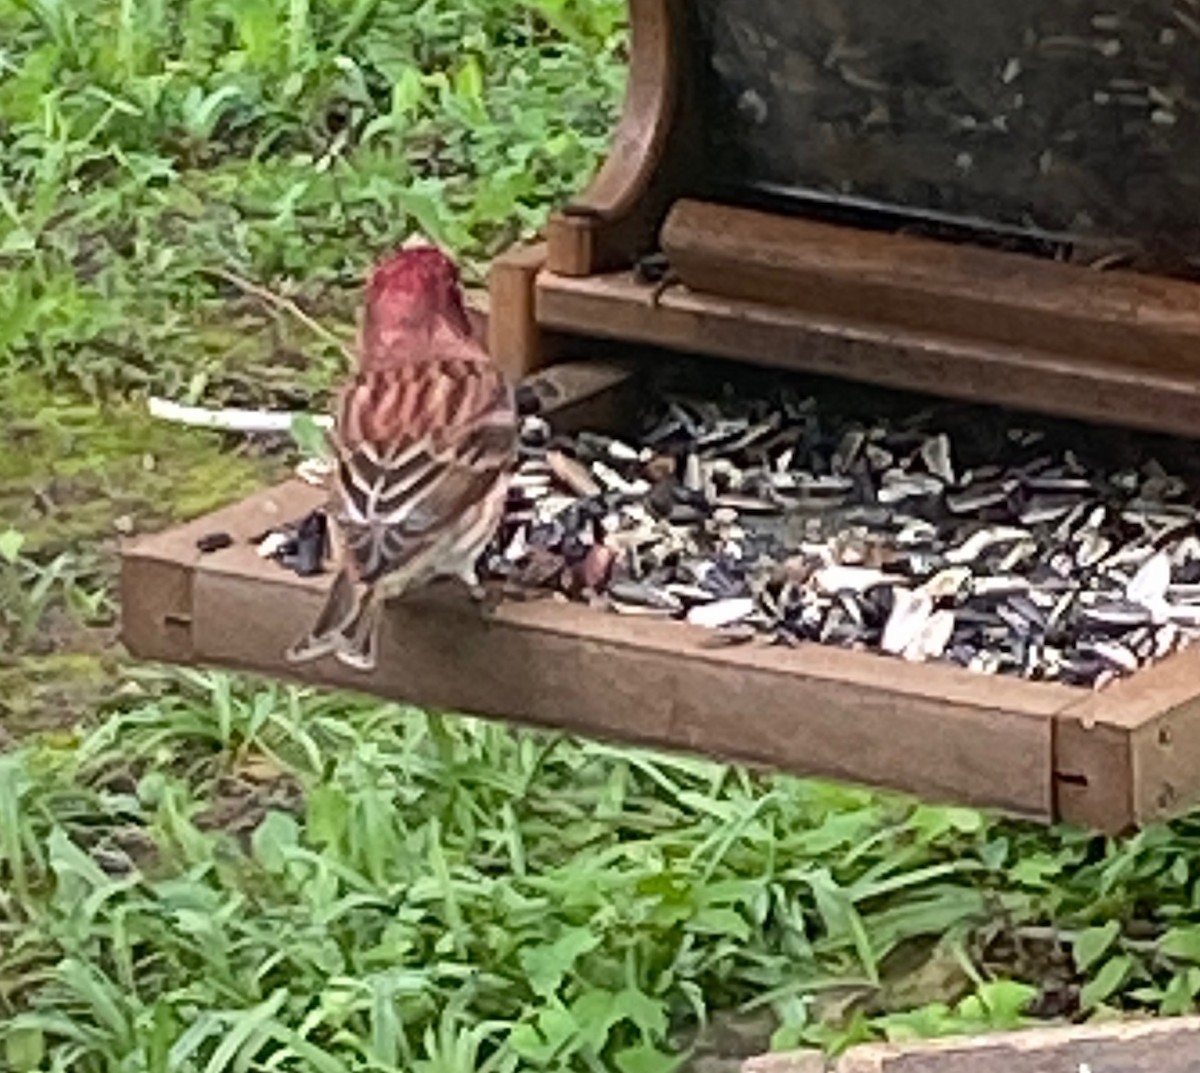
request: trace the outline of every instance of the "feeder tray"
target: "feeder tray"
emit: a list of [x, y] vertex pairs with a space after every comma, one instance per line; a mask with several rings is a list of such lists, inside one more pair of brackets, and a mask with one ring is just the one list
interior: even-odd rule
[[[732, 360], [1187, 437], [1200, 432], [1200, 294], [1190, 257], [1200, 244], [1200, 111], [1200, 69], [1192, 61], [1193, 30], [1167, 1], [1113, 0], [1103, 6], [1055, 0], [929, 6], [925, 1], [632, 0], [628, 94], [610, 154], [588, 189], [551, 218], [543, 243], [511, 249], [492, 264], [486, 333], [494, 358], [536, 393], [557, 430], [616, 428], [636, 400], [639, 369], [669, 353]], [[322, 492], [292, 481], [181, 527], [134, 541], [123, 550], [123, 640], [136, 658], [236, 668], [597, 737], [676, 749], [1116, 832], [1173, 815], [1200, 800], [1200, 650], [1186, 649], [1100, 692], [826, 647], [704, 647], [701, 629], [680, 622], [628, 618], [557, 601], [505, 602], [488, 622], [452, 588], [435, 587], [389, 606], [375, 674], [365, 676], [331, 662], [296, 668], [282, 654], [318, 608], [330, 575], [302, 579], [257, 556], [251, 537], [320, 505]], [[229, 533], [230, 546], [203, 554], [196, 542], [211, 532]]]

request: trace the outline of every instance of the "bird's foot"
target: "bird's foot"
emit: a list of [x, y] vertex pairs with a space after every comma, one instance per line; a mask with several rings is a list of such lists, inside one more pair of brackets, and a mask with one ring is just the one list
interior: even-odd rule
[[493, 617], [495, 612], [502, 600], [502, 594], [498, 588], [494, 586], [489, 587], [479, 581], [478, 576], [473, 573], [468, 576], [464, 576], [460, 578], [466, 588], [471, 601], [479, 607], [481, 615], [485, 619]]
[[670, 288], [681, 284], [681, 280], [677, 273], [672, 269], [668, 269], [664, 275], [655, 285], [652, 291], [650, 300], [652, 308], [657, 308], [660, 304], [663, 294]]
[[311, 457], [302, 460], [295, 468], [295, 475], [307, 484], [318, 487], [328, 487], [329, 481], [335, 467], [331, 459]]

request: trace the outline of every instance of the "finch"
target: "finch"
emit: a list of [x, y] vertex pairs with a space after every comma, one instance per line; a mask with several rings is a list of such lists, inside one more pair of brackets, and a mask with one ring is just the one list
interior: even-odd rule
[[381, 609], [387, 600], [441, 577], [459, 578], [477, 601], [484, 597], [475, 566], [502, 519], [518, 442], [518, 418], [512, 386], [470, 333], [457, 266], [436, 247], [404, 247], [376, 265], [367, 280], [359, 332], [357, 373], [340, 393], [329, 438], [334, 455], [328, 512], [341, 547], [341, 562], [325, 604], [309, 632], [286, 652], [290, 663], [309, 662], [328, 654], [357, 670], [372, 671], [376, 665]]

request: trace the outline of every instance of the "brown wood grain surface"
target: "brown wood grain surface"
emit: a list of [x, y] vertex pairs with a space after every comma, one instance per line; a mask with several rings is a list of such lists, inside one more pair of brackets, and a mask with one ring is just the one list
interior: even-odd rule
[[538, 278], [537, 306], [539, 323], [559, 330], [758, 364], [829, 375], [902, 389], [1162, 432], [1193, 435], [1200, 429], [1200, 373], [1151, 371], [1096, 361], [1085, 355], [980, 342], [882, 324], [872, 320], [870, 307], [864, 307], [854, 319], [677, 288], [667, 290], [654, 305], [648, 288], [635, 282], [629, 273], [618, 272], [576, 280], [545, 273]]
[[[1075, 774], [1087, 774], [1091, 783], [1101, 778], [1111, 787], [1124, 782], [1129, 825], [1142, 825], [1180, 813], [1200, 799], [1200, 648], [1183, 650], [1100, 693], [1086, 696], [1060, 713], [1056, 731], [1056, 763], [1059, 769], [1070, 768]], [[1066, 782], [1060, 789], [1062, 814], [1068, 819], [1076, 818], [1072, 796], [1079, 791], [1078, 783]], [[1114, 808], [1119, 795], [1113, 792], [1108, 804]]]
[[1047, 349], [1092, 361], [1185, 376], [1200, 386], [1200, 285], [1158, 276], [1122, 271], [1101, 271], [973, 245], [843, 227], [686, 199], [674, 205], [661, 231], [663, 248], [682, 281], [699, 292], [763, 302], [825, 315], [1014, 348]]
[[544, 242], [526, 246], [518, 245], [507, 250], [492, 261], [489, 270], [487, 294], [490, 308], [497, 312], [488, 319], [486, 341], [489, 354], [513, 382], [517, 382], [547, 363], [553, 356], [553, 346], [542, 331], [536, 320], [534, 287], [537, 274], [545, 266], [546, 252]]

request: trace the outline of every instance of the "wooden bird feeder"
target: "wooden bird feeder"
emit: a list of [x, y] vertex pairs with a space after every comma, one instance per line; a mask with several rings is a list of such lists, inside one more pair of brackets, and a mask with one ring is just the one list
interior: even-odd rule
[[[1200, 432], [1200, 297], [1189, 256], [1200, 248], [1200, 73], [1193, 57], [1197, 29], [1166, 0], [1018, 0], [931, 5], [925, 0], [629, 0], [632, 35], [627, 98], [609, 155], [590, 186], [551, 218], [543, 244], [504, 252], [491, 271], [486, 336], [497, 360], [535, 388], [559, 428], [604, 427], [618, 420], [648, 354], [704, 355], [1189, 436]], [[552, 600], [506, 604], [487, 622], [457, 594], [432, 589], [389, 607], [376, 674], [364, 676], [329, 661], [297, 670], [282, 653], [317, 608], [329, 575], [304, 580], [259, 557], [249, 538], [318, 504], [321, 492], [295, 481], [125, 548], [122, 585], [125, 644], [137, 658], [235, 668], [603, 738], [676, 749], [1116, 832], [1171, 815], [1200, 800], [1200, 650], [1185, 650], [1099, 693], [825, 647], [704, 647], [688, 624], [624, 617]], [[661, 250], [680, 281], [655, 299], [636, 267]], [[233, 546], [205, 556], [195, 540], [214, 529], [234, 536]]]

